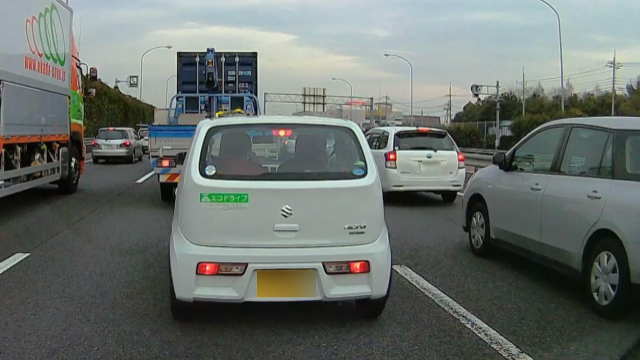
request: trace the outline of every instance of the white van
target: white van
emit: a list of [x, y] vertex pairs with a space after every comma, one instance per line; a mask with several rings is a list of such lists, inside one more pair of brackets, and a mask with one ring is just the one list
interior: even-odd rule
[[[305, 117], [258, 117], [205, 120], [199, 124], [184, 167], [184, 174], [178, 186], [170, 245], [172, 313], [176, 319], [188, 318], [192, 311], [190, 304], [194, 302], [267, 302], [355, 300], [356, 312], [365, 317], [377, 317], [383, 311], [389, 291], [391, 261], [388, 231], [385, 223], [381, 186], [374, 161], [363, 134], [353, 122], [336, 119]], [[257, 156], [253, 148], [264, 142], [266, 137], [273, 137], [282, 148], [271, 157]]]

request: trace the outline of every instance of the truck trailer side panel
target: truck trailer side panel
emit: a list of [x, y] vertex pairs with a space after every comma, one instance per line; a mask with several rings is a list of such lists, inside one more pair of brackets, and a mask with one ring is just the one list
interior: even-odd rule
[[5, 106], [0, 107], [0, 137], [5, 139], [13, 137], [59, 135], [68, 135], [70, 130], [68, 103], [68, 96], [6, 82], [0, 82], [0, 99]]

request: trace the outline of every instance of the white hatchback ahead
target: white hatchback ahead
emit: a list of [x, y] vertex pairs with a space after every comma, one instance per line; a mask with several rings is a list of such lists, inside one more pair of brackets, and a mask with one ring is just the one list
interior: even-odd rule
[[464, 196], [464, 219], [472, 252], [483, 255], [492, 245], [505, 246], [535, 260], [579, 274], [583, 277], [585, 289], [596, 311], [607, 316], [620, 315], [631, 300], [631, 286], [640, 282], [640, 118], [606, 117], [569, 119], [550, 122], [536, 129], [507, 153], [498, 153], [494, 158], [494, 165], [480, 170], [470, 180]]
[[255, 118], [233, 118], [202, 121], [198, 126], [177, 192], [170, 247], [172, 313], [177, 319], [187, 318], [192, 312], [190, 304], [194, 302], [267, 302], [355, 300], [356, 312], [365, 317], [377, 317], [383, 311], [388, 294], [391, 275], [391, 259], [388, 231], [385, 222], [380, 181], [364, 136], [354, 123], [335, 119], [303, 117], [259, 117]]
[[441, 129], [417, 127], [383, 127], [372, 129], [366, 133], [366, 137], [376, 162], [381, 177], [383, 192], [433, 192], [441, 195], [444, 201], [448, 203], [454, 202], [458, 192], [462, 191], [465, 179], [465, 171], [464, 156], [459, 150], [454, 141], [446, 131]]

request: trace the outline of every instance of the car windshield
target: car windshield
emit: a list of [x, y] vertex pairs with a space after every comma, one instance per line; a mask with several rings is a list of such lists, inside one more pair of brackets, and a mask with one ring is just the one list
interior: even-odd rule
[[206, 135], [200, 158], [200, 171], [202, 176], [213, 179], [246, 180], [341, 180], [363, 178], [367, 173], [367, 164], [362, 150], [354, 132], [348, 128], [333, 126], [303, 125], [288, 125], [250, 125], [213, 127]]
[[115, 140], [126, 139], [127, 137], [127, 132], [124, 130], [110, 130], [103, 129], [105, 130], [100, 130], [97, 136], [96, 137], [97, 139], [106, 140]]
[[403, 131], [396, 134], [395, 139], [394, 146], [396, 150], [423, 150], [446, 151], [455, 151], [455, 145], [449, 136], [445, 132], [434, 132]]

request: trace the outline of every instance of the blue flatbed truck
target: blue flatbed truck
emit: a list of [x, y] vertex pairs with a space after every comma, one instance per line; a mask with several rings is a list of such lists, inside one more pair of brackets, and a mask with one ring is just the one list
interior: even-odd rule
[[204, 52], [177, 52], [177, 92], [170, 102], [170, 107], [166, 109], [156, 109], [154, 123], [149, 128], [149, 145], [151, 165], [158, 179], [162, 201], [171, 201], [175, 194], [175, 189], [179, 181], [184, 157], [189, 149], [198, 123], [202, 120], [222, 116], [256, 116], [260, 114], [258, 98], [257, 52], [217, 52], [211, 48]]

